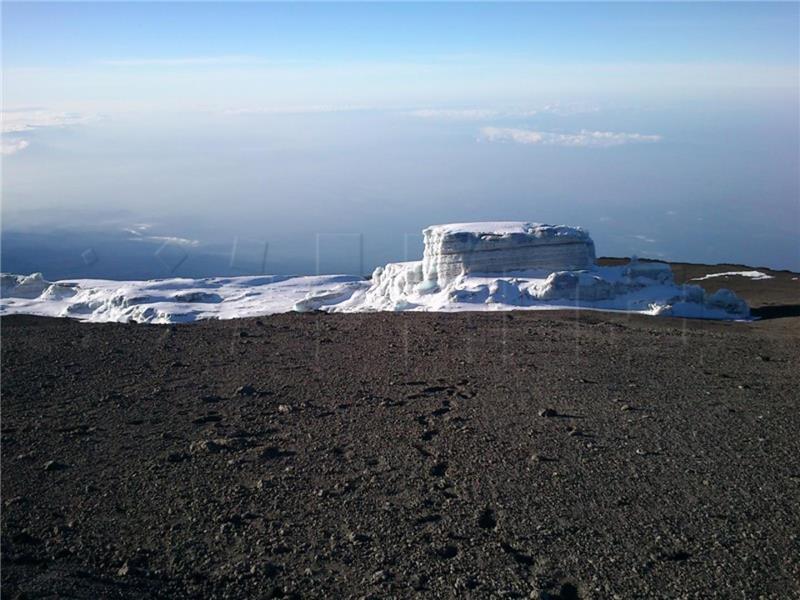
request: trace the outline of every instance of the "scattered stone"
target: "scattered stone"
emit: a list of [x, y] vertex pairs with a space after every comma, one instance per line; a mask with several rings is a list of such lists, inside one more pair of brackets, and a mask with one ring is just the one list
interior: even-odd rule
[[240, 386], [236, 389], [236, 394], [242, 396], [251, 396], [256, 394], [256, 388], [249, 384], [244, 385]]
[[569, 436], [579, 436], [583, 435], [583, 432], [579, 429], [573, 426], [569, 426], [568, 425], [567, 430]]
[[278, 411], [281, 413], [286, 414], [290, 413], [292, 409], [289, 405], [285, 404], [280, 404], [278, 407]]
[[549, 418], [558, 416], [558, 414], [556, 410], [551, 408], [545, 408], [541, 410], [538, 413], [540, 417], [542, 417]]
[[627, 404], [623, 404], [621, 407], [621, 410], [624, 411], [631, 411], [635, 409], [632, 406]]

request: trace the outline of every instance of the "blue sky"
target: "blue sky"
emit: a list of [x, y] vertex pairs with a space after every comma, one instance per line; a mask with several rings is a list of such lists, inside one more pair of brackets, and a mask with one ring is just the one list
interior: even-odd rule
[[[565, 222], [589, 227], [602, 254], [637, 254], [669, 259], [746, 262], [800, 269], [798, 187], [798, 66], [800, 9], [798, 3], [537, 3], [524, 4], [6, 3], [2, 3], [3, 129], [3, 232], [16, 234], [93, 230], [138, 248], [170, 238], [191, 257], [180, 266], [197, 274], [213, 267], [199, 258], [221, 251], [236, 237], [270, 241], [270, 270], [314, 271], [314, 241], [319, 234], [356, 232], [365, 236], [366, 266], [402, 258], [420, 227], [433, 222], [507, 218]], [[75, 276], [83, 269], [121, 269], [123, 249], [105, 251], [118, 259], [85, 266], [73, 245], [97, 243], [88, 233], [70, 242]], [[125, 273], [159, 275], [159, 261], [151, 261]], [[37, 244], [63, 259], [62, 239]], [[22, 254], [4, 242], [4, 270]], [[151, 226], [147, 235], [124, 233], [142, 222]], [[331, 259], [331, 270], [350, 264]]]
[[105, 60], [117, 60], [236, 56], [282, 61], [401, 60], [448, 60], [462, 56], [506, 57], [561, 63], [640, 61], [648, 62], [715, 61], [787, 65], [797, 64], [797, 3], [543, 3], [521, 4], [412, 4], [138, 3], [4, 3], [5, 66], [83, 66]]
[[596, 97], [626, 94], [678, 93], [687, 85], [771, 88], [791, 85], [790, 73], [797, 70], [797, 3], [641, 3], [426, 4], [110, 3], [5, 3], [3, 18], [3, 58], [8, 84], [6, 105], [60, 101], [77, 108], [108, 102], [109, 107], [150, 106], [177, 107], [188, 101], [199, 106], [218, 106], [243, 102], [312, 103], [316, 101], [389, 106], [399, 102], [523, 101], [534, 95], [582, 94]]

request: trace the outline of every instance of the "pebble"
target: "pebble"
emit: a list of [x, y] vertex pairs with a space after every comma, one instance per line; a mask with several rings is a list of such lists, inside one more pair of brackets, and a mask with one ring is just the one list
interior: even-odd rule
[[236, 395], [247, 396], [253, 395], [256, 393], [256, 389], [250, 384], [239, 386], [236, 390]]
[[558, 414], [556, 410], [551, 408], [545, 408], [541, 410], [538, 412], [539, 416], [548, 418], [557, 416]]

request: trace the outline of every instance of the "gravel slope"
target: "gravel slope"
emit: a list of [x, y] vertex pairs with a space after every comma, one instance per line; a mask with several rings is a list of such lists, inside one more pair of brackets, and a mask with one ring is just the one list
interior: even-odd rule
[[[731, 286], [771, 319], [753, 323], [715, 323], [592, 313], [280, 315], [258, 319], [171, 326], [96, 324], [30, 317], [2, 318], [2, 597], [413, 597], [629, 598], [638, 597], [800, 597], [800, 416], [797, 391], [800, 382], [797, 274], [779, 273], [773, 281], [702, 281], [705, 287]], [[678, 276], [688, 278], [712, 272], [708, 266], [682, 265]]]

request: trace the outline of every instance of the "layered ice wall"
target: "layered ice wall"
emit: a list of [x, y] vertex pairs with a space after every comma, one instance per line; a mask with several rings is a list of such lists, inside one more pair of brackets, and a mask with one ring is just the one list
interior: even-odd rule
[[594, 244], [587, 231], [577, 227], [557, 226], [524, 222], [489, 222], [432, 226], [424, 230], [424, 255], [422, 261], [389, 264], [374, 271], [369, 289], [357, 292], [348, 300], [330, 309], [337, 311], [389, 310], [457, 311], [526, 309], [584, 308], [697, 318], [722, 319], [740, 319], [749, 317], [749, 309], [744, 301], [726, 289], [709, 295], [698, 285], [676, 285], [670, 266], [666, 263], [632, 260], [627, 265], [603, 267], [596, 265]]
[[501, 273], [539, 269], [546, 269], [551, 271], [585, 269], [593, 266], [595, 259], [594, 244], [586, 231], [578, 227], [556, 226], [526, 222], [490, 222], [486, 223], [466, 223], [432, 226], [423, 230], [424, 242], [423, 275], [425, 280], [445, 285], [460, 276], [479, 273]]
[[26, 276], [4, 275], [0, 279], [0, 314], [20, 313], [70, 317], [90, 321], [183, 322], [209, 318], [236, 318], [292, 311], [364, 312], [369, 311], [489, 311], [495, 310], [581, 308], [707, 319], [748, 319], [748, 304], [727, 289], [708, 294], [698, 285], [676, 285], [669, 264], [632, 259], [626, 266], [596, 266], [594, 245], [588, 233], [580, 228], [519, 222], [493, 222], [433, 226], [424, 230], [425, 252], [421, 261], [388, 264], [375, 270], [370, 281], [357, 276], [276, 277], [271, 276], [135, 281], [89, 280], [47, 281], [39, 274]]

